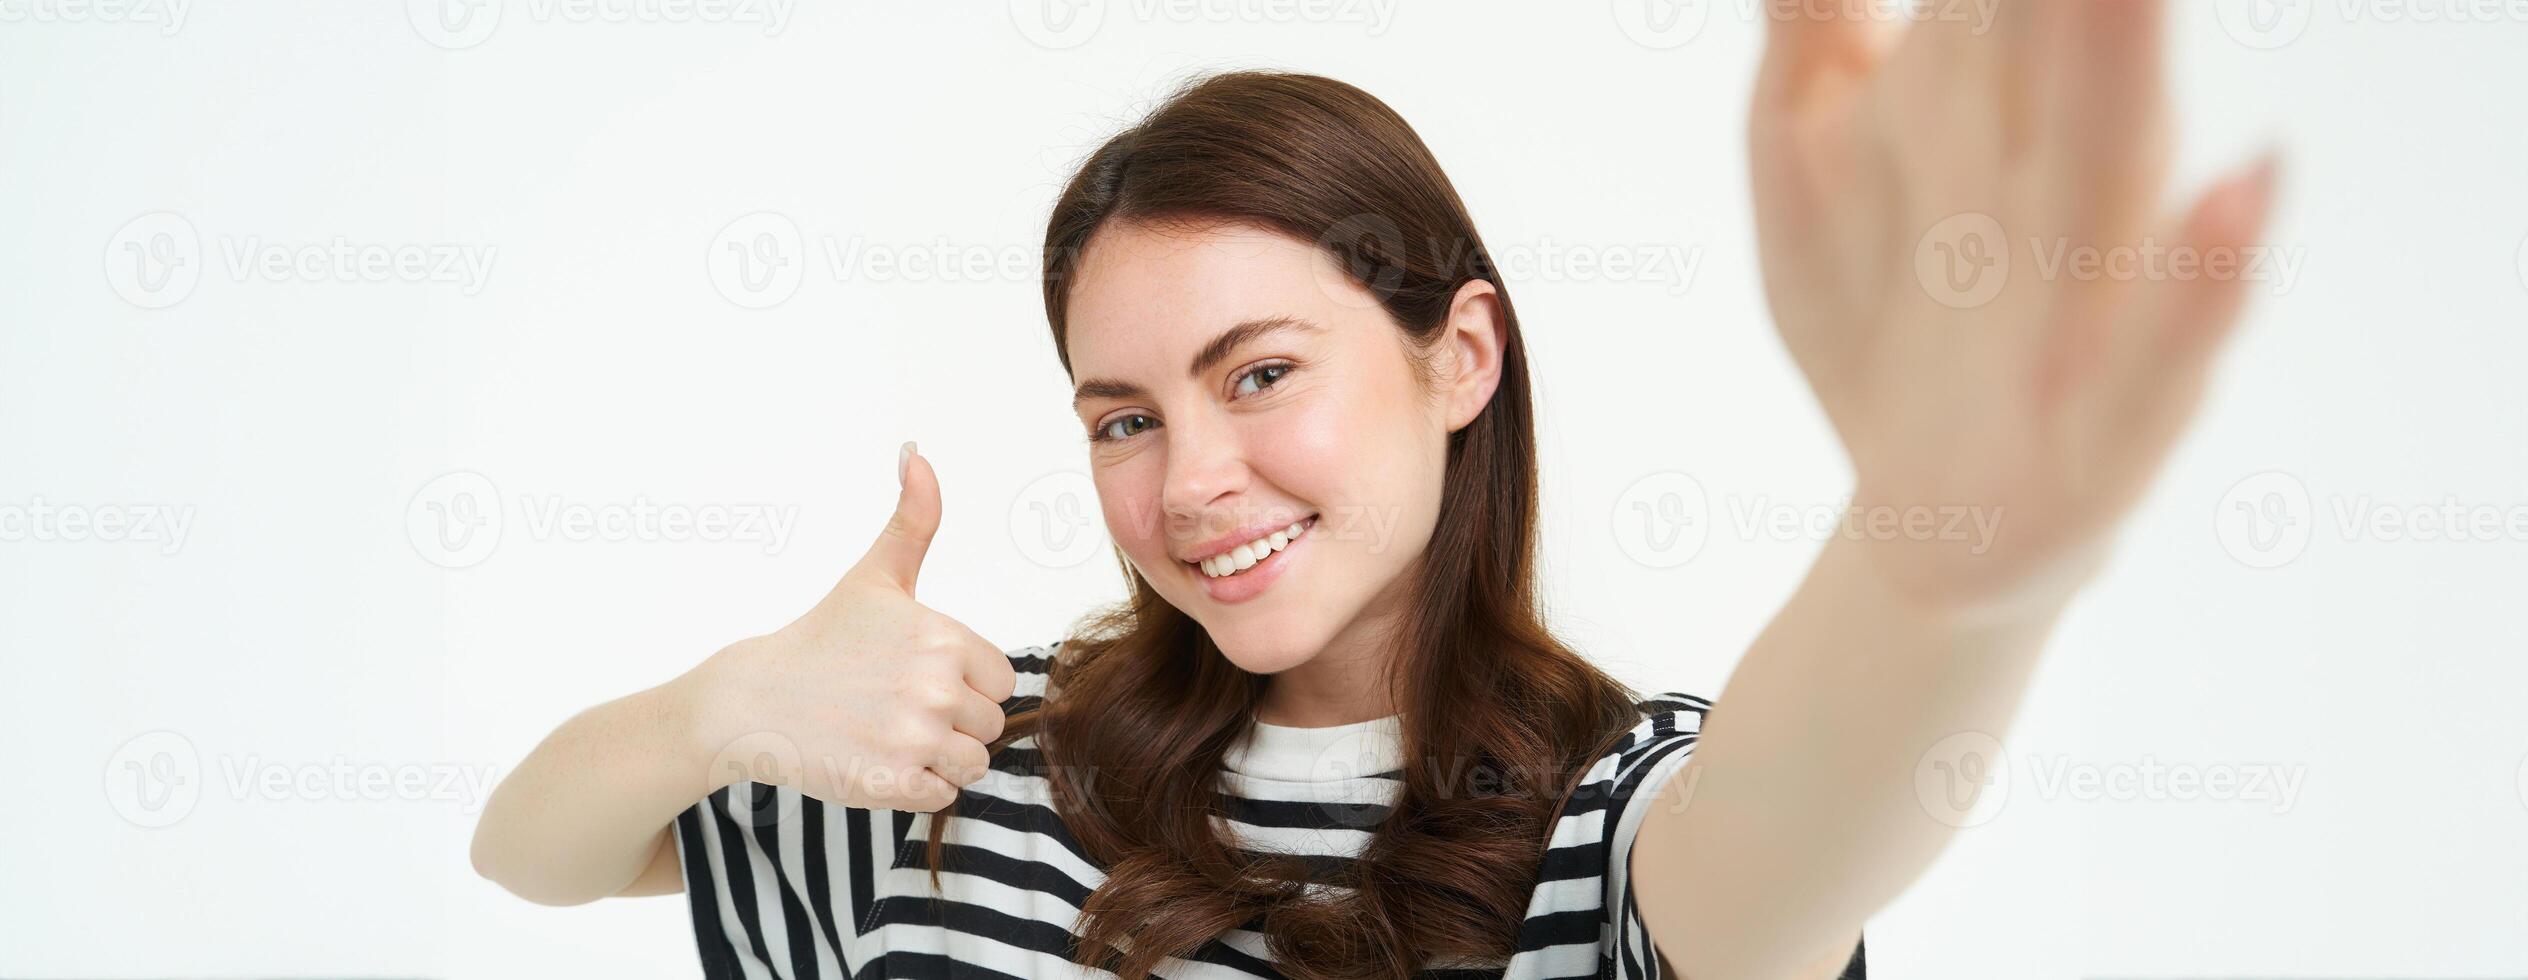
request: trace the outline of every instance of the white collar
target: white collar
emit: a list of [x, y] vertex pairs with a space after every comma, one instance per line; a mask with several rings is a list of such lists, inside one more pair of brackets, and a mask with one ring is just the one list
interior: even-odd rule
[[1401, 769], [1400, 715], [1389, 716], [1351, 724], [1316, 728], [1275, 725], [1258, 721], [1228, 749], [1223, 762], [1225, 769], [1253, 778], [1292, 782], [1332, 782], [1378, 775]]

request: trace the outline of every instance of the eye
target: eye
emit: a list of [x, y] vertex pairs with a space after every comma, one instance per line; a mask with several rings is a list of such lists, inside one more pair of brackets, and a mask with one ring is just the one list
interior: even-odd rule
[[1268, 363], [1254, 368], [1240, 375], [1233, 383], [1232, 398], [1240, 397], [1260, 391], [1276, 383], [1295, 368], [1288, 363]]
[[1157, 425], [1157, 420], [1142, 414], [1126, 414], [1101, 423], [1091, 434], [1092, 441], [1103, 442], [1128, 438]]

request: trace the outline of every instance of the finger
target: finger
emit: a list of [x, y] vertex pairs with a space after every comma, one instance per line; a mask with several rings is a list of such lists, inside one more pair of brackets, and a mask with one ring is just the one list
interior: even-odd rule
[[1955, 5], [1923, 4], [1903, 24], [1900, 37], [1891, 54], [1890, 67], [1909, 62], [1954, 69], [1998, 60], [1999, 47], [1990, 36], [1992, 25], [1973, 5]]
[[938, 755], [930, 764], [929, 770], [954, 787], [967, 786], [980, 779], [988, 768], [990, 760], [988, 751], [983, 743], [965, 735], [959, 734], [947, 737]]
[[2248, 278], [2253, 247], [2263, 238], [2278, 177], [2278, 162], [2271, 154], [2204, 193], [2189, 211], [2175, 237], [2177, 244], [2165, 276], [2143, 284], [2128, 318], [2110, 339], [2109, 390], [2115, 392], [2117, 411], [2130, 425], [2130, 439], [2147, 452], [2174, 436], [2192, 412], [2217, 349], [2233, 331], [2255, 281]]
[[1008, 653], [966, 628], [969, 640], [964, 646], [964, 676], [968, 687], [997, 704], [1008, 700], [1013, 696], [1016, 684], [1016, 669]]
[[959, 794], [959, 786], [932, 769], [926, 767], [913, 770], [905, 777], [902, 793], [897, 797], [903, 809], [912, 812], [935, 812], [955, 802]]
[[2135, 241], [2157, 220], [2171, 143], [2164, 72], [2165, 0], [2068, 0], [2059, 14], [2078, 42], [2061, 48], [2045, 88], [2044, 146], [2040, 151], [2052, 201], [2073, 244], [2104, 247]]
[[1887, 61], [1879, 83], [1883, 97], [1900, 108], [1903, 120], [1894, 134], [1900, 167], [1907, 163], [1906, 181], [1943, 202], [1935, 209], [1943, 213], [1975, 208], [1991, 195], [2001, 157], [2005, 106], [2001, 72], [2004, 61], [2001, 42], [1991, 34], [1991, 25], [1966, 5], [1926, 5], [1921, 8]]
[[985, 745], [1000, 737], [1005, 727], [1006, 715], [999, 701], [972, 691], [966, 691], [960, 695], [951, 709], [953, 727], [959, 732]]
[[1999, 71], [2002, 94], [2005, 159], [2015, 161], [2026, 155], [2043, 133], [2046, 89], [2052, 69], [2070, 56], [2077, 38], [2070, 28], [2071, 18], [2066, 14], [2072, 5], [2055, 0], [2021, 0], [1997, 4], [1992, 32], [2000, 41], [2002, 62]]
[[900, 472], [901, 488], [896, 508], [874, 544], [853, 570], [853, 574], [865, 575], [913, 595], [922, 563], [941, 520], [942, 506], [935, 471], [909, 441], [900, 451]]
[[1835, 87], [1870, 75], [1893, 34], [1888, 25], [1871, 17], [1856, 4], [1810, 0], [1766, 0], [1767, 46], [1758, 79], [1757, 100], [1789, 108], [1809, 102], [1823, 86]]

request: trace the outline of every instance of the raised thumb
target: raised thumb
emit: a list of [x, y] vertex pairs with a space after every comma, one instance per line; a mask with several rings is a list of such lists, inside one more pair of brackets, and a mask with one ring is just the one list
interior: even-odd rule
[[914, 592], [919, 571], [941, 519], [942, 507], [936, 474], [912, 442], [907, 441], [899, 451], [899, 472], [901, 487], [896, 509], [861, 563], [858, 570], [902, 589], [908, 596]]

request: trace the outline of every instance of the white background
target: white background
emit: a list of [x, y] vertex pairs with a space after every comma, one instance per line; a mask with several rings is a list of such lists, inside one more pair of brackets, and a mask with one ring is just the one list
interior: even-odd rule
[[[1641, 689], [1714, 692], [1822, 539], [1747, 531], [1746, 515], [1834, 507], [1847, 475], [1828, 431], [1767, 326], [1751, 257], [1741, 126], [1762, 25], [1736, 0], [1670, 8], [1412, 2], [1089, 4], [1063, 33], [1026, 3], [706, 8], [505, 4], [449, 31], [432, 4], [259, 3], [105, 10], [0, 0], [0, 259], [0, 735], [10, 762], [0, 821], [0, 973], [17, 976], [350, 975], [694, 977], [698, 970], [680, 897], [536, 908], [473, 876], [465, 855], [481, 791], [556, 723], [802, 611], [867, 544], [892, 503], [895, 444], [918, 438], [943, 477], [947, 510], [921, 596], [1007, 647], [1046, 642], [1121, 583], [1095, 532], [1041, 517], [1097, 513], [1031, 272], [1046, 206], [1071, 163], [1170, 84], [1201, 68], [1265, 65], [1329, 73], [1383, 96], [1422, 131], [1510, 268], [1539, 383], [1551, 615], [1570, 640]], [[2119, 557], [2065, 621], [2007, 746], [2005, 803], [1867, 930], [1874, 976], [2518, 975], [2528, 906], [2526, 526], [2424, 542], [2340, 519], [2452, 502], [2514, 519], [2528, 506], [2528, 339], [2526, 11], [2497, 3], [2268, 2], [2268, 33], [2236, 5], [2186, 2], [2172, 16], [2187, 188], [2273, 144], [2288, 155], [2275, 241], [2297, 278], [2263, 284], [2202, 420], [2130, 526]], [[637, 505], [791, 515], [786, 539], [657, 530], [606, 541], [543, 520]], [[232, 258], [341, 240], [348, 249], [487, 262], [487, 280], [302, 267], [239, 275]], [[2049, 779], [2144, 769], [2296, 779], [2291, 796], [2169, 799], [2139, 783], [2090, 794]], [[755, 290], [733, 262], [767, 230], [796, 277]], [[1575, 253], [1691, 256], [1695, 272], [1608, 273]], [[1675, 542], [1639, 519], [1666, 498], [1695, 523]], [[916, 256], [936, 250], [1015, 271], [952, 275]], [[88, 521], [159, 514], [186, 518], [109, 534]]]

